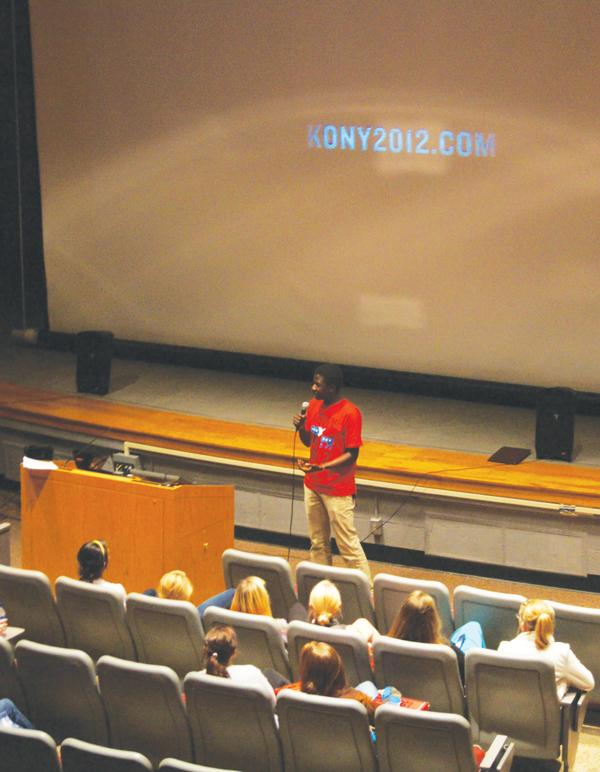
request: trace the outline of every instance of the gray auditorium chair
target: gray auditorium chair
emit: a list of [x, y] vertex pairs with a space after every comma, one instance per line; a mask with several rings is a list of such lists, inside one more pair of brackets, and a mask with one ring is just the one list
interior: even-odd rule
[[383, 635], [387, 634], [398, 611], [406, 599], [412, 592], [420, 590], [429, 594], [435, 601], [442, 623], [443, 634], [449, 639], [454, 630], [454, 622], [451, 611], [449, 590], [442, 582], [420, 579], [412, 579], [379, 572], [374, 579], [374, 602], [378, 629]]
[[[377, 710], [375, 723], [379, 768], [379, 772], [454, 772], [477, 772], [472, 750], [472, 741], [469, 723], [464, 717], [454, 714], [402, 709], [392, 705], [383, 705]], [[508, 742], [506, 737], [498, 736], [491, 745], [479, 769], [500, 772], [508, 772], [512, 765], [514, 745]]]
[[108, 730], [106, 714], [97, 686], [94, 664], [88, 654], [78, 650], [49, 646], [25, 640], [16, 645], [15, 653], [20, 677], [29, 709], [29, 717], [34, 726], [48, 733], [59, 743], [66, 737], [72, 737], [100, 744], [108, 744]]
[[136, 751], [147, 756], [153, 765], [157, 766], [161, 759], [172, 756], [187, 761], [193, 761], [192, 743], [189, 725], [183, 704], [179, 678], [173, 670], [167, 667], [127, 661], [104, 655], [96, 664], [101, 693], [106, 707], [110, 727], [111, 745], [122, 749]]
[[84, 650], [95, 661], [104, 654], [122, 658], [135, 660], [137, 656], [133, 640], [125, 619], [125, 609], [122, 596], [109, 588], [61, 576], [56, 581], [55, 586], [58, 608], [64, 627], [68, 647]]
[[340, 627], [326, 627], [304, 622], [292, 622], [288, 627], [288, 652], [292, 670], [293, 680], [298, 680], [300, 676], [299, 668], [301, 651], [304, 645], [311, 641], [320, 641], [330, 644], [339, 654], [343, 663], [348, 685], [355, 686], [361, 682], [373, 679], [367, 643], [358, 632]]
[[149, 760], [142, 754], [132, 751], [125, 751], [85, 742], [72, 738], [68, 738], [61, 744], [61, 756], [63, 772], [152, 772], [153, 768]]
[[48, 734], [42, 731], [17, 728], [0, 727], [0, 762], [2, 770], [8, 772], [61, 772], [61, 767], [58, 756], [55, 742]]
[[373, 652], [375, 663], [375, 679], [377, 687], [394, 686], [404, 695], [429, 702], [432, 711], [457, 713], [464, 716], [466, 707], [456, 654], [448, 645], [414, 643], [382, 636], [373, 644]]
[[11, 533], [10, 535], [11, 527], [11, 523], [7, 521], [0, 523], [0, 564], [10, 565], [11, 561], [11, 554], [10, 543]]
[[278, 696], [277, 709], [286, 772], [376, 772], [377, 766], [373, 744], [371, 740], [368, 715], [365, 707], [356, 700], [311, 695], [284, 689]]
[[14, 653], [12, 645], [4, 638], [0, 636], [0, 698], [10, 698], [20, 710], [26, 715], [29, 713], [28, 707], [14, 658]]
[[222, 561], [225, 582], [227, 587], [236, 587], [241, 580], [249, 576], [259, 576], [265, 580], [270, 598], [273, 617], [288, 619], [288, 613], [292, 607], [298, 600], [293, 586], [291, 570], [288, 562], [284, 558], [256, 554], [234, 549], [228, 549], [223, 552]]
[[485, 747], [490, 743], [495, 733], [505, 734], [515, 744], [515, 755], [538, 759], [556, 759], [561, 756], [564, 772], [573, 767], [581, 729], [589, 697], [571, 689], [560, 702], [558, 698], [553, 665], [536, 657], [509, 657], [494, 651], [480, 649], [469, 651], [466, 656], [466, 682], [467, 700], [474, 741]]
[[524, 596], [513, 594], [488, 591], [464, 585], [456, 586], [453, 594], [454, 614], [454, 621], [457, 628], [470, 621], [478, 621], [482, 628], [487, 649], [496, 649], [501, 641], [513, 639], [517, 633], [518, 626], [516, 616], [521, 605], [525, 600]]
[[336, 585], [340, 592], [342, 600], [343, 623], [349, 624], [361, 617], [367, 619], [375, 625], [375, 614], [371, 598], [371, 592], [368, 579], [364, 573], [357, 569], [344, 568], [329, 566], [313, 563], [309, 561], [302, 561], [296, 567], [296, 580], [299, 600], [307, 608], [311, 590], [320, 580], [328, 579]]
[[56, 606], [48, 578], [43, 572], [0, 565], [0, 596], [10, 624], [25, 628], [25, 637], [30, 640], [51, 645], [65, 646], [65, 637], [63, 627]]
[[135, 642], [139, 661], [151, 664], [164, 665], [172, 668], [181, 679], [189, 672], [203, 668], [204, 648], [204, 635], [198, 612], [195, 606], [189, 602], [156, 598], [137, 593], [130, 593], [127, 597], [127, 621]]
[[595, 687], [589, 694], [589, 703], [600, 707], [600, 609], [577, 606], [550, 601], [555, 611], [556, 616], [555, 625], [555, 639], [570, 644], [572, 650], [581, 662], [592, 671], [595, 681]]
[[[229, 679], [191, 672], [184, 680], [187, 713], [191, 725], [196, 761], [219, 767], [254, 770], [265, 772], [282, 772], [282, 754], [273, 709], [273, 700], [258, 688], [244, 685]], [[226, 729], [235, 727], [234, 734]]]
[[234, 628], [238, 641], [238, 653], [236, 659], [236, 664], [252, 664], [261, 669], [273, 669], [286, 678], [291, 678], [291, 672], [287, 652], [279, 627], [273, 618], [260, 615], [254, 615], [210, 606], [205, 612], [203, 622], [206, 631], [216, 625], [224, 625]]
[[171, 758], [167, 758], [161, 762], [158, 768], [158, 772], [241, 772], [238, 770], [231, 770], [190, 763]]

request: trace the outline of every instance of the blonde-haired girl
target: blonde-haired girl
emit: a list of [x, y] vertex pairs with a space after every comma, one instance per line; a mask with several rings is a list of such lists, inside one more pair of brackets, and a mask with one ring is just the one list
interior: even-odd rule
[[339, 625], [359, 633], [368, 643], [372, 643], [380, 635], [375, 627], [365, 618], [356, 619], [351, 625], [341, 625], [342, 613], [342, 600], [339, 590], [334, 583], [328, 580], [323, 580], [314, 585], [309, 597], [308, 614], [308, 621], [319, 626], [330, 627]]
[[254, 576], [250, 576], [241, 580], [236, 589], [231, 605], [231, 610], [251, 614], [268, 616], [273, 617], [270, 600], [265, 581], [260, 577]]
[[499, 652], [508, 656], [538, 656], [554, 666], [558, 697], [562, 698], [570, 685], [585, 692], [591, 690], [595, 684], [593, 675], [576, 657], [568, 643], [554, 641], [555, 612], [551, 605], [545, 601], [537, 599], [529, 599], [522, 604], [518, 612], [519, 633], [513, 640], [502, 642], [498, 648]]
[[[241, 580], [237, 586], [231, 605], [231, 610], [251, 614], [273, 617], [269, 594], [267, 589], [265, 580], [260, 577], [254, 576], [249, 576]], [[275, 621], [285, 641], [287, 637], [287, 619], [279, 618]]]
[[189, 601], [193, 594], [193, 587], [192, 583], [185, 572], [181, 570], [172, 570], [162, 576], [157, 589], [157, 594], [158, 598]]
[[337, 587], [329, 580], [323, 580], [314, 585], [309, 597], [308, 612], [308, 618], [311, 623], [328, 627], [338, 624], [341, 618], [342, 610], [342, 602], [340, 593]]

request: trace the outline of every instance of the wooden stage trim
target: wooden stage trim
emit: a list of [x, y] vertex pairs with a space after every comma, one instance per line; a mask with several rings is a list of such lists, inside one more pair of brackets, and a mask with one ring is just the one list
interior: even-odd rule
[[[0, 417], [14, 421], [79, 433], [92, 437], [140, 443], [245, 462], [279, 467], [291, 465], [293, 430], [250, 425], [120, 403], [81, 395], [69, 395], [21, 386], [10, 382], [0, 381]], [[565, 504], [600, 510], [600, 469], [555, 462], [527, 460], [516, 466], [488, 463], [486, 455], [416, 447], [367, 440], [361, 451], [357, 473], [360, 478], [386, 483], [433, 488], [471, 494]], [[305, 455], [303, 446], [297, 442], [297, 454]]]

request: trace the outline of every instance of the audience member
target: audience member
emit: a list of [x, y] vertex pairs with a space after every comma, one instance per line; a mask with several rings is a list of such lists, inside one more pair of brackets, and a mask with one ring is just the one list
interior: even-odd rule
[[[269, 594], [264, 579], [256, 576], [249, 576], [241, 580], [236, 589], [231, 605], [231, 610], [251, 614], [273, 617]], [[283, 636], [286, 637], [287, 627], [287, 620], [282, 618], [275, 619], [275, 620]]]
[[[146, 590], [145, 594], [154, 596], [165, 599], [191, 601], [194, 589], [191, 581], [184, 571], [177, 569], [168, 572], [161, 577], [157, 590]], [[198, 606], [198, 611], [201, 617], [209, 606], [214, 606], [229, 609], [235, 592], [233, 589], [228, 589], [208, 599]]]
[[79, 568], [79, 577], [82, 581], [94, 584], [117, 593], [125, 602], [126, 592], [124, 586], [119, 583], [109, 582], [103, 578], [103, 574], [108, 566], [109, 560], [108, 544], [102, 540], [93, 540], [83, 544], [79, 550], [77, 556]]
[[310, 623], [325, 627], [340, 626], [357, 632], [369, 643], [378, 638], [378, 630], [365, 618], [359, 618], [349, 625], [342, 624], [342, 602], [339, 590], [335, 584], [328, 580], [323, 580], [314, 585], [309, 597], [308, 619]]
[[413, 591], [406, 599], [398, 611], [392, 623], [388, 636], [402, 640], [428, 644], [441, 644], [450, 646], [456, 653], [461, 676], [464, 680], [464, 653], [442, 635], [442, 623], [434, 599], [427, 593], [420, 591]]
[[4, 726], [31, 729], [35, 728], [31, 723], [16, 706], [13, 701], [7, 698], [0, 699], [0, 727]]
[[342, 602], [340, 593], [337, 587], [330, 580], [323, 580], [314, 585], [309, 597], [308, 612], [308, 621], [313, 624], [328, 627], [340, 625], [342, 617]]
[[370, 698], [363, 692], [348, 686], [343, 663], [337, 651], [327, 643], [312, 641], [304, 645], [301, 652], [299, 665], [300, 673], [300, 681], [284, 686], [283, 689], [292, 689], [310, 694], [333, 697], [354, 699], [362, 703], [367, 709], [371, 724], [374, 718], [375, 706]]
[[275, 694], [269, 682], [260, 669], [251, 664], [241, 665], [232, 664], [237, 654], [237, 637], [235, 631], [229, 626], [217, 626], [208, 631], [205, 640], [205, 646], [206, 668], [200, 672], [217, 677], [227, 678], [244, 685], [258, 687], [269, 699], [271, 703], [275, 706]]
[[185, 572], [181, 570], [172, 570], [163, 575], [160, 580], [157, 590], [157, 597], [164, 599], [179, 600], [190, 601], [193, 593], [193, 587], [192, 583]]
[[554, 666], [558, 697], [562, 698], [570, 685], [585, 692], [593, 689], [595, 684], [593, 675], [578, 659], [572, 651], [568, 643], [554, 641], [555, 613], [551, 605], [545, 601], [537, 599], [529, 599], [521, 605], [518, 615], [518, 635], [510, 641], [502, 641], [498, 648], [499, 652], [508, 656], [523, 657], [537, 656]]

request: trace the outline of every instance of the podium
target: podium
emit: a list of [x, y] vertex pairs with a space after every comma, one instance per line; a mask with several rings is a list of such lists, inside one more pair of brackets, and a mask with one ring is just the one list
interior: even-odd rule
[[234, 514], [234, 487], [229, 485], [180, 485], [169, 487], [144, 481], [71, 468], [52, 470], [34, 470], [21, 467], [21, 501], [22, 567], [45, 572], [52, 584], [59, 575], [77, 577], [78, 568], [76, 556], [81, 544], [94, 539], [105, 539], [109, 548], [109, 564], [104, 576], [107, 580], [122, 583], [128, 592], [155, 588], [163, 574], [174, 569], [184, 569], [194, 585], [193, 601], [197, 604], [225, 588], [220, 558], [223, 550], [233, 546]]

